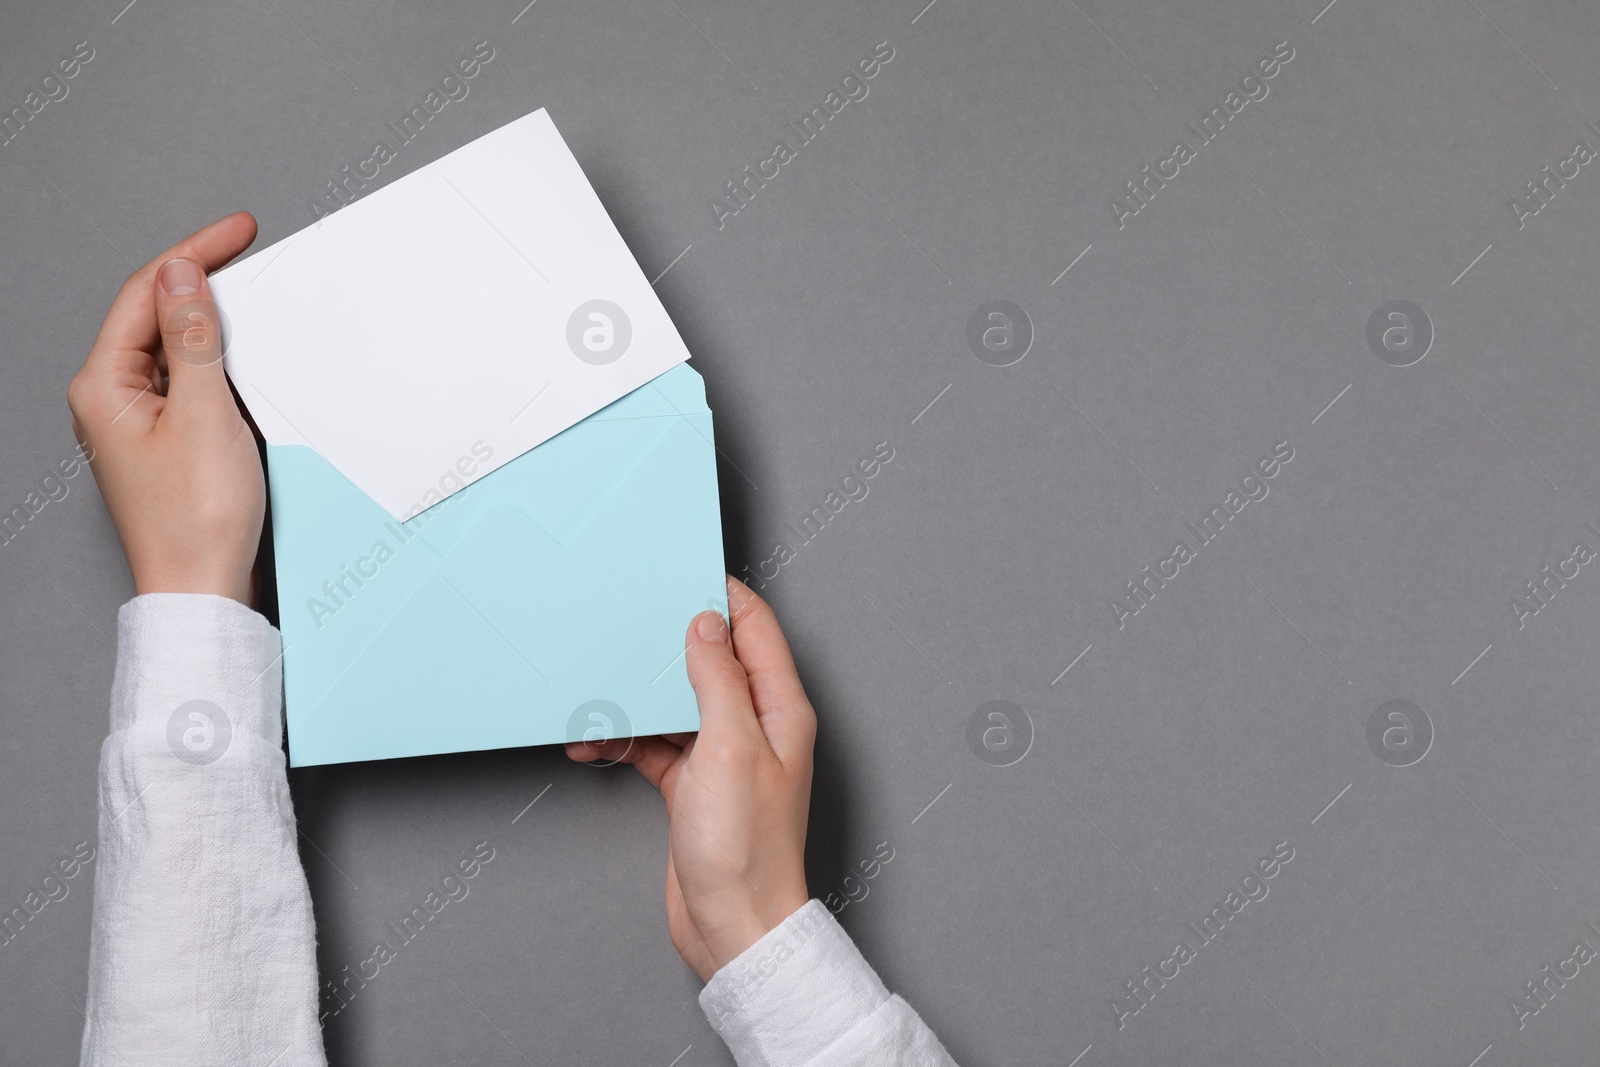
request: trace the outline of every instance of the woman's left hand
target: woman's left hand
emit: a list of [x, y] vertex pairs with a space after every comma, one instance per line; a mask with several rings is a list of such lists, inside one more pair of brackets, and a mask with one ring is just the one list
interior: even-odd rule
[[137, 592], [213, 593], [254, 606], [253, 569], [261, 536], [265, 506], [265, 484], [256, 442], [224, 375], [219, 316], [205, 276], [243, 252], [256, 237], [256, 221], [242, 211], [204, 227], [130, 276], [119, 290], [85, 363], [67, 389], [74, 428], [125, 549]]

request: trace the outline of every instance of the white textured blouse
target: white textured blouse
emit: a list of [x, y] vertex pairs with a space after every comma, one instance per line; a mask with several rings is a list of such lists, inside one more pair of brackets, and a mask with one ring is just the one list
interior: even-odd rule
[[[85, 1065], [320, 1067], [326, 1063], [318, 1017], [318, 982], [312, 902], [300, 862], [282, 744], [280, 636], [262, 616], [227, 598], [198, 594], [148, 594], [129, 601], [119, 612], [118, 657], [110, 707], [110, 731], [101, 756], [99, 835], [87, 1007], [81, 1061]], [[742, 1067], [954, 1066], [937, 1039], [903, 999], [891, 995], [826, 908], [813, 899], [712, 977], [700, 996], [701, 1008]]]

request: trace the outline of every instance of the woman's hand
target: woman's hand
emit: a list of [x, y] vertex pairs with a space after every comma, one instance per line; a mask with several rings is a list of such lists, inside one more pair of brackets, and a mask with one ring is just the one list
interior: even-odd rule
[[727, 579], [732, 633], [717, 612], [701, 613], [691, 622], [687, 637], [687, 669], [698, 698], [702, 724], [699, 733], [568, 744], [568, 756], [582, 762], [605, 760], [632, 763], [665, 797], [670, 819], [666, 904], [670, 937], [681, 956], [704, 981], [808, 901], [803, 859], [809, 804], [816, 717], [799, 680], [788, 646], [771, 607], [731, 576]]
[[252, 572], [264, 522], [265, 486], [255, 439], [238, 408], [223, 370], [219, 318], [204, 274], [227, 263], [251, 244], [258, 230], [254, 218], [243, 211], [210, 224], [150, 262], [126, 280], [113, 303], [85, 363], [67, 389], [75, 432], [92, 457], [91, 468], [123, 544], [138, 594], [154, 592], [214, 593], [253, 606]]

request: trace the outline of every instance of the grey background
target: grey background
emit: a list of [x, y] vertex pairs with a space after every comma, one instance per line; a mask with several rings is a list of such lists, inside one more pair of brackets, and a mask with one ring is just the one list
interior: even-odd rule
[[[82, 39], [97, 56], [0, 157], [1, 507], [9, 511], [72, 445], [63, 393], [130, 267], [229, 210], [254, 211], [264, 246], [311, 222], [310, 201], [481, 40], [497, 56], [384, 172], [385, 182], [539, 106], [547, 107], [648, 275], [687, 340], [716, 414], [729, 570], [757, 565], [879, 440], [895, 459], [769, 586], [821, 718], [809, 878], [821, 897], [887, 840], [896, 856], [839, 918], [962, 1063], [1592, 1064], [1600, 981], [1587, 967], [1520, 1033], [1506, 1001], [1600, 922], [1594, 755], [1600, 580], [1587, 568], [1520, 632], [1509, 600], [1600, 521], [1593, 322], [1600, 175], [1588, 166], [1520, 231], [1506, 200], [1596, 132], [1600, 9], [1577, 0], [1006, 2], [883, 0], [747, 5], [728, 0], [344, 5], [70, 1], [0, 15], [0, 110], [14, 107]], [[482, 839], [498, 852], [473, 889], [326, 1029], [333, 1063], [729, 1063], [664, 932], [662, 804], [632, 772], [585, 769], [541, 749], [293, 773], [325, 977], [336, 977]], [[75, 842], [91, 837], [117, 609], [132, 587], [104, 508], [86, 477], [1, 550], [0, 904], [8, 911]], [[91, 899], [83, 877], [0, 952], [0, 1062], [66, 1062], [77, 1054]], [[1282, 840], [1297, 852], [1270, 890], [1119, 1033], [1109, 1001]], [[1119, 633], [1108, 603], [1281, 440], [1296, 451], [1270, 489]], [[708, 202], [882, 40], [896, 50], [869, 90], [719, 232]], [[1109, 202], [1283, 40], [1296, 58], [1120, 232]], [[1433, 750], [1411, 767], [1387, 766], [1365, 744], [1367, 718], [1391, 699], [1413, 700], [1433, 720]], [[1420, 304], [1436, 330], [1427, 358], [1397, 370], [1366, 348], [1368, 314], [1396, 298]], [[967, 316], [992, 298], [1022, 306], [1037, 335], [1025, 360], [993, 368], [966, 348]], [[991, 767], [967, 747], [972, 710], [999, 698], [1027, 711], [1036, 737], [1020, 763]]]

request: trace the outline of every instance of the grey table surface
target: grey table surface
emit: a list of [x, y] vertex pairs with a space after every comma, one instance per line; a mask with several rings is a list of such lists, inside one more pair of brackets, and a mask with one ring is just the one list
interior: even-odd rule
[[[482, 41], [494, 57], [381, 171], [379, 186], [539, 106], [548, 108], [695, 355], [716, 415], [728, 569], [763, 573], [821, 717], [808, 875], [874, 964], [966, 1064], [1583, 1064], [1597, 1059], [1600, 985], [1575, 945], [1600, 946], [1594, 703], [1600, 583], [1579, 544], [1600, 550], [1594, 341], [1600, 177], [1585, 161], [1600, 141], [1600, 7], [1577, 0], [1229, 0], [1149, 3], [910, 0], [743, 5], [729, 0], [341, 5], [70, 1], [0, 12], [0, 111], [28, 119], [0, 148], [0, 510], [22, 506], [73, 445], [63, 394], [130, 267], [229, 210], [254, 211], [264, 246], [314, 221], [314, 204]], [[338, 978], [480, 840], [498, 854], [472, 890], [325, 1027], [332, 1063], [729, 1063], [664, 932], [662, 804], [632, 772], [575, 767], [551, 749], [292, 772], [325, 978]], [[0, 911], [18, 905], [96, 826], [96, 766], [114, 657], [115, 615], [132, 584], [93, 482], [79, 476], [0, 546]], [[81, 1030], [92, 891], [83, 876], [0, 948], [0, 1063], [69, 1062]], [[882, 441], [894, 459], [810, 541], [794, 529]], [[781, 141], [794, 155], [745, 200], [721, 199]], [[1195, 955], [1159, 988], [1148, 979], [1186, 938]], [[1209, 944], [1194, 929], [1215, 905], [1238, 912]], [[1268, 882], [1242, 882], [1277, 847], [1294, 855]], [[843, 81], [875, 47], [893, 54], [868, 82]], [[794, 127], [819, 106], [829, 121], [809, 142]], [[46, 83], [82, 41], [93, 59]], [[1216, 506], [1229, 521], [1214, 538], [1197, 527]]]

